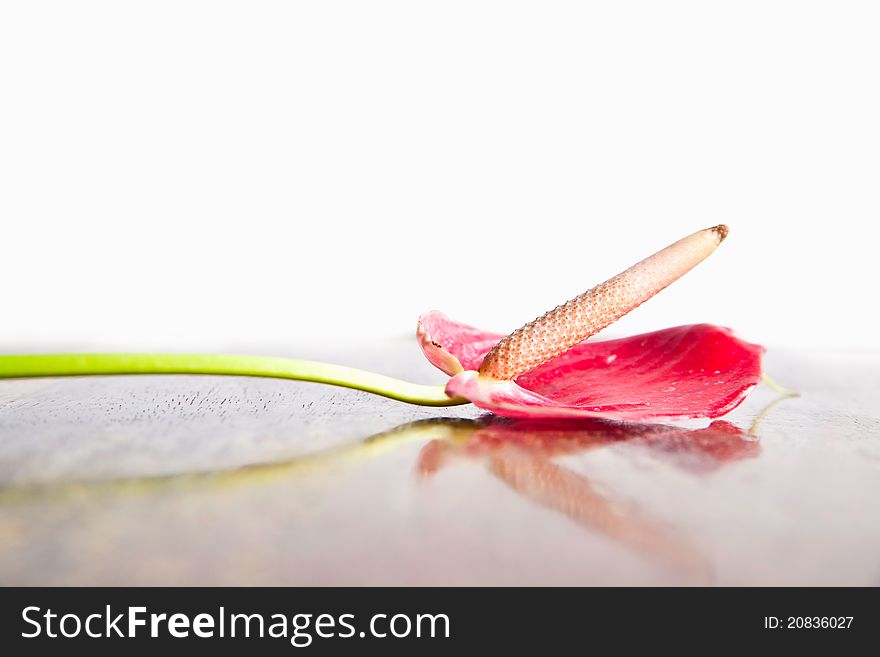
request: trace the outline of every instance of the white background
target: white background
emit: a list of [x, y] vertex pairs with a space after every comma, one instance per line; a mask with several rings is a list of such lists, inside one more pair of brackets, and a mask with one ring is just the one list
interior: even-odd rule
[[353, 2], [152, 2], [4, 2], [0, 7], [0, 350], [69, 348], [251, 350], [318, 338], [330, 343], [411, 334], [420, 311], [435, 308], [476, 325], [508, 331], [691, 231], [725, 221], [732, 234], [712, 258], [612, 329], [619, 334], [705, 320], [733, 326], [746, 338], [776, 347], [878, 346], [876, 295], [880, 203], [880, 4], [873, 2]]

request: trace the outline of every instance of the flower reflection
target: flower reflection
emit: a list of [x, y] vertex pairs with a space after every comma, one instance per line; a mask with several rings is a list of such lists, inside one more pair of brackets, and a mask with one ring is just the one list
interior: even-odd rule
[[418, 468], [424, 474], [429, 474], [438, 468], [447, 456], [456, 455], [471, 457], [487, 456], [502, 448], [517, 448], [534, 456], [546, 458], [578, 453], [614, 444], [627, 443], [647, 449], [655, 456], [668, 460], [688, 470], [703, 472], [714, 470], [727, 462], [755, 456], [760, 452], [760, 444], [751, 431], [745, 431], [730, 422], [719, 420], [704, 428], [690, 429], [667, 425], [630, 423], [595, 420], [510, 420], [490, 417], [482, 421], [474, 421], [467, 442], [433, 441], [423, 449]]
[[659, 559], [677, 569], [690, 583], [705, 583], [711, 580], [711, 569], [705, 556], [676, 531], [631, 505], [622, 504], [609, 495], [598, 491], [586, 477], [557, 462], [557, 458], [624, 443], [691, 472], [704, 473], [718, 468], [729, 462], [756, 456], [761, 450], [755, 435], [725, 421], [716, 421], [702, 429], [688, 429], [666, 425], [625, 423], [596, 420], [578, 421], [546, 420], [508, 420], [490, 416], [474, 424], [473, 430], [466, 438], [431, 440], [420, 452], [416, 470], [422, 476], [432, 476], [459, 458], [481, 462], [489, 472], [532, 503], [560, 512], [587, 529], [598, 532], [639, 552]]

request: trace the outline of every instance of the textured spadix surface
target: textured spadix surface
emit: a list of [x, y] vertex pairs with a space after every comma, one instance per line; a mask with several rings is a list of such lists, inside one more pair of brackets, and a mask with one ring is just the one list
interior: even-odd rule
[[482, 375], [501, 380], [511, 380], [530, 371], [555, 356], [562, 354], [620, 318], [658, 293], [708, 257], [728, 235], [728, 226], [720, 225], [698, 231], [679, 240], [637, 263], [619, 274], [548, 312], [502, 339], [486, 356], [479, 369]]
[[480, 375], [477, 371], [484, 357], [501, 337], [451, 320], [438, 311], [422, 315], [419, 322], [419, 341], [429, 360], [452, 376], [446, 388], [448, 394], [467, 398], [479, 407], [510, 417], [596, 417], [631, 421], [722, 416], [736, 407], [760, 380], [762, 347], [740, 340], [727, 328], [706, 324], [676, 327], [616, 340], [584, 342], [512, 381], [501, 381]]

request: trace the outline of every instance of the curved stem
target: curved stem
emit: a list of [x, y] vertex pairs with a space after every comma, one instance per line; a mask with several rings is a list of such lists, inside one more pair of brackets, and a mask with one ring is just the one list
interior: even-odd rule
[[274, 357], [200, 354], [49, 354], [45, 355], [0, 355], [0, 378], [20, 378], [94, 375], [163, 374], [224, 375], [278, 378], [323, 383], [356, 389], [414, 404], [432, 406], [448, 406], [469, 403], [466, 399], [449, 397], [442, 386], [421, 385], [358, 369], [313, 361]]
[[785, 388], [777, 383], [766, 374], [762, 374], [762, 381], [769, 387], [773, 390], [778, 393], [789, 397], [793, 397], [800, 396], [798, 392]]

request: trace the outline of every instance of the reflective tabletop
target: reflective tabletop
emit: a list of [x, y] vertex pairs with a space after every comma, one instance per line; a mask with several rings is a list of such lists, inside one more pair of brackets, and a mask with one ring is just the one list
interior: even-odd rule
[[[440, 409], [411, 406], [358, 392], [308, 383], [231, 377], [143, 376], [0, 381], [0, 585], [880, 585], [880, 354], [868, 352], [798, 352], [770, 349], [765, 371], [801, 396], [788, 398], [762, 385], [735, 411], [722, 419], [665, 425], [512, 420], [494, 417], [469, 406]], [[427, 383], [444, 380], [424, 362], [413, 340], [374, 343], [367, 348], [271, 353], [329, 360]]]

